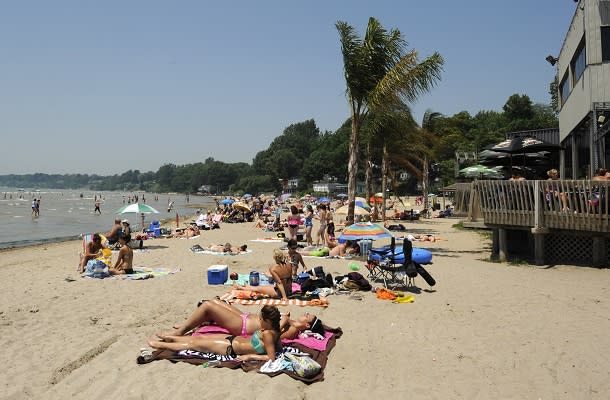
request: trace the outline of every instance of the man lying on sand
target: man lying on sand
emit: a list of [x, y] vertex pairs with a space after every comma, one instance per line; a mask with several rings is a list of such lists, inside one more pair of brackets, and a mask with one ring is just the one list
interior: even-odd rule
[[222, 253], [224, 253], [239, 254], [239, 253], [247, 251], [247, 245], [245, 244], [241, 246], [237, 247], [234, 247], [228, 242], [223, 245], [219, 244], [213, 244], [203, 249], [213, 252]]

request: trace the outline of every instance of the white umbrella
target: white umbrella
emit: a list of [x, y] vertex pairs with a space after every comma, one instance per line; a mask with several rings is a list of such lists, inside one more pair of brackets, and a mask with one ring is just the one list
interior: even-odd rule
[[[354, 215], [368, 215], [371, 213], [365, 209], [361, 207], [355, 205], [354, 210]], [[348, 207], [349, 206], [345, 205], [335, 210], [335, 214], [343, 214], [347, 215], [348, 213]]]
[[[157, 214], [160, 212], [148, 205], [143, 203], [132, 203], [121, 208], [115, 213], [120, 214], [125, 214], [129, 213], [142, 214], [150, 214], [154, 213]], [[141, 227], [144, 229], [144, 226]]]

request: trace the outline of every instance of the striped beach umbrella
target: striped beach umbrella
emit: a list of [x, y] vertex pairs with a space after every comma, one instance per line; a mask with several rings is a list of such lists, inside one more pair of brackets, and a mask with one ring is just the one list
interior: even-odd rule
[[373, 223], [369, 222], [359, 222], [361, 223], [356, 223], [349, 226], [344, 229], [338, 239], [345, 240], [359, 240], [366, 239], [373, 240], [385, 238], [389, 238], [393, 236], [392, 232], [383, 227]]

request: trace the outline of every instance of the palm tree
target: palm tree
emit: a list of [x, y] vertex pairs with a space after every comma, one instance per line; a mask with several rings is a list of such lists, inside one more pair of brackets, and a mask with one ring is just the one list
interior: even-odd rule
[[359, 38], [354, 28], [345, 22], [339, 20], [335, 25], [339, 33], [344, 64], [344, 73], [346, 81], [346, 93], [350, 105], [351, 119], [351, 134], [349, 148], [348, 173], [348, 192], [349, 208], [347, 221], [353, 221], [357, 178], [359, 134], [362, 125], [369, 111], [405, 102], [412, 102], [432, 87], [440, 78], [443, 62], [443, 58], [437, 52], [420, 63], [416, 50], [411, 50], [405, 53], [406, 43], [398, 29], [387, 31], [375, 18], [370, 17], [364, 39]]

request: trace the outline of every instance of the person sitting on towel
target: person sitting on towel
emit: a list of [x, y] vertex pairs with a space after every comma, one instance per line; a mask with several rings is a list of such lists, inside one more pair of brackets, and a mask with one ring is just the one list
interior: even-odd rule
[[236, 285], [233, 289], [251, 291], [260, 293], [271, 298], [280, 298], [286, 301], [292, 294], [292, 266], [287, 260], [285, 255], [281, 250], [276, 249], [273, 254], [275, 264], [269, 268], [269, 272], [274, 281], [274, 285], [249, 286], [249, 285], [242, 286]]

